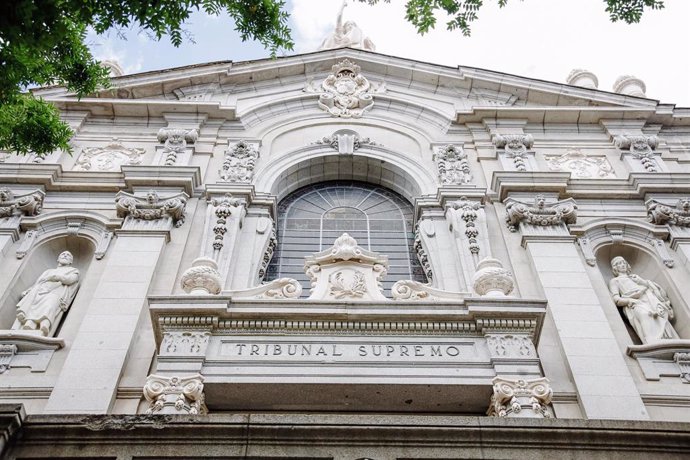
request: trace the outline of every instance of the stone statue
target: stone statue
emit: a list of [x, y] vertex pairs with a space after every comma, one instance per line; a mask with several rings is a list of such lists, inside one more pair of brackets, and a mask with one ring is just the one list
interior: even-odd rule
[[17, 313], [16, 320], [12, 329], [33, 330], [39, 330], [43, 336], [48, 336], [53, 333], [62, 314], [67, 311], [79, 287], [79, 270], [72, 267], [73, 257], [69, 251], [64, 251], [57, 258], [58, 267], [44, 271], [35, 284], [21, 294], [21, 299], [17, 305]]
[[342, 20], [343, 12], [347, 2], [344, 0], [337, 17], [335, 29], [332, 34], [325, 39], [318, 50], [326, 50], [347, 47], [362, 49], [371, 51], [375, 51], [375, 46], [369, 38], [364, 36], [363, 32], [354, 21], [348, 21], [343, 24]]
[[615, 276], [609, 283], [609, 289], [617, 306], [622, 308], [631, 325], [639, 337], [643, 344], [653, 343], [663, 339], [678, 339], [679, 337], [670, 322], [674, 315], [669, 298], [663, 288], [654, 282], [631, 273], [631, 267], [623, 257], [618, 256], [611, 260], [612, 271]]

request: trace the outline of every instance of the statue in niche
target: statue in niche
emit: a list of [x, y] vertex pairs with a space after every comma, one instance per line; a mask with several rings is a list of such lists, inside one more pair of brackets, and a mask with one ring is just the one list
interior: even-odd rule
[[679, 339], [678, 335], [669, 321], [675, 316], [670, 301], [663, 288], [653, 281], [646, 280], [635, 274], [631, 273], [631, 267], [623, 257], [618, 256], [612, 259], [611, 265], [614, 276], [609, 283], [609, 289], [617, 306], [623, 308], [625, 315], [642, 342], [646, 344], [657, 342], [664, 339]]
[[57, 258], [58, 267], [44, 271], [34, 284], [21, 294], [21, 299], [17, 305], [16, 321], [12, 329], [31, 330], [40, 331], [43, 336], [48, 336], [53, 333], [62, 314], [68, 310], [77, 292], [79, 285], [79, 270], [72, 267], [73, 257], [69, 251], [64, 251]]
[[324, 50], [335, 49], [343, 47], [349, 47], [371, 51], [375, 51], [375, 46], [369, 38], [364, 36], [363, 32], [354, 21], [348, 21], [343, 24], [342, 19], [343, 11], [348, 2], [343, 1], [336, 20], [336, 25], [335, 29], [322, 43], [319, 50]]

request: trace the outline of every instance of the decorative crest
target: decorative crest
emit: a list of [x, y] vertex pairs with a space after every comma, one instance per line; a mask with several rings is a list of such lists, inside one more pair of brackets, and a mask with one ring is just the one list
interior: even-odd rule
[[219, 173], [222, 181], [229, 182], [250, 183], [253, 177], [256, 162], [259, 156], [259, 153], [255, 145], [244, 141], [239, 141], [231, 148], [226, 151], [223, 165]]
[[551, 171], [562, 171], [571, 172], [575, 178], [615, 178], [613, 168], [605, 157], [596, 157], [588, 156], [578, 149], [568, 149], [564, 154], [557, 156], [547, 156], [546, 161]]
[[[322, 83], [320, 89], [314, 89], [309, 83], [304, 91], [313, 92], [320, 92], [318, 106], [335, 117], [348, 118], [360, 118], [365, 111], [373, 107], [374, 101], [370, 92], [371, 86], [369, 82], [360, 72], [360, 66], [346, 59], [332, 66], [332, 72]], [[384, 88], [380, 86], [376, 92], [383, 92]]]
[[433, 156], [433, 158], [437, 166], [439, 179], [442, 185], [459, 185], [471, 182], [472, 177], [467, 156], [462, 146], [448, 145], [447, 146], [437, 149]]
[[104, 147], [92, 147], [84, 148], [76, 163], [74, 170], [79, 171], [117, 171], [121, 165], [136, 165], [141, 164], [145, 149], [141, 148], [126, 148], [117, 138], [113, 138], [112, 142]]

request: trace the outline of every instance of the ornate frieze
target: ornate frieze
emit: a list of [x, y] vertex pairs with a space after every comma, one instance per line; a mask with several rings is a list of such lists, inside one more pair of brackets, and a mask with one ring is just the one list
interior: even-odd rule
[[503, 417], [528, 418], [551, 418], [548, 406], [551, 402], [553, 393], [548, 379], [542, 378], [530, 380], [516, 379], [508, 379], [496, 376], [493, 380], [493, 393], [490, 406], [487, 412], [488, 416]]
[[490, 354], [492, 358], [521, 359], [530, 358], [537, 358], [536, 350], [532, 341], [529, 336], [525, 335], [505, 334], [492, 334], [486, 336], [487, 344]]
[[141, 164], [145, 149], [141, 148], [129, 148], [124, 146], [117, 138], [113, 138], [112, 142], [104, 147], [89, 147], [83, 149], [75, 165], [74, 170], [79, 171], [117, 171], [121, 165], [136, 165]]
[[470, 183], [472, 179], [467, 155], [462, 146], [457, 145], [448, 145], [444, 147], [436, 149], [433, 159], [436, 164], [439, 178], [442, 185], [458, 185]]
[[204, 401], [203, 385], [204, 377], [198, 374], [185, 377], [174, 376], [170, 377], [152, 374], [148, 377], [143, 390], [144, 396], [150, 405], [145, 414], [205, 414], [207, 411]]
[[203, 295], [210, 294], [214, 295], [220, 293], [222, 286], [222, 282], [220, 274], [217, 269], [217, 263], [213, 259], [205, 257], [199, 257], [192, 262], [192, 266], [183, 273], [180, 281], [182, 289], [187, 293], [193, 295]]
[[330, 136], [321, 138], [313, 143], [315, 144], [328, 145], [340, 154], [347, 154], [351, 155], [363, 145], [378, 145], [377, 143], [372, 141], [367, 137], [361, 137], [357, 132], [350, 130], [340, 130], [335, 132]]
[[535, 201], [533, 206], [514, 200], [508, 201], [506, 207], [507, 216], [506, 221], [511, 231], [517, 231], [518, 227], [522, 222], [536, 226], [554, 226], [564, 224], [575, 224], [577, 217], [577, 207], [572, 200], [565, 200], [547, 205], [544, 196], [540, 194], [535, 197]]
[[564, 154], [556, 156], [547, 156], [546, 161], [550, 171], [559, 171], [570, 172], [574, 178], [582, 179], [593, 178], [615, 178], [613, 167], [605, 157], [599, 157], [589, 156], [578, 149], [568, 149]]
[[332, 73], [327, 76], [318, 89], [313, 87], [311, 83], [305, 87], [305, 91], [319, 93], [318, 106], [333, 116], [343, 118], [360, 118], [365, 112], [373, 107], [374, 103], [372, 93], [385, 91], [382, 86], [373, 92], [370, 82], [360, 73], [361, 67], [350, 60], [346, 59], [332, 66]]
[[176, 164], [178, 160], [178, 156], [185, 153], [188, 144], [194, 144], [198, 138], [199, 133], [197, 129], [162, 128], [158, 133], [157, 138], [159, 142], [164, 143], [163, 151], [164, 161], [164, 165], [168, 166], [172, 166]]
[[497, 150], [502, 150], [506, 157], [512, 160], [517, 171], [527, 171], [527, 155], [532, 147], [534, 142], [533, 138], [531, 134], [509, 134], [505, 135], [497, 134], [492, 136], [492, 142]]
[[502, 297], [507, 296], [514, 290], [514, 282], [512, 277], [512, 273], [504, 268], [499, 260], [491, 258], [486, 258], [477, 263], [476, 271], [473, 277], [473, 287], [475, 292], [481, 296], [494, 297]]
[[39, 190], [34, 191], [20, 195], [16, 195], [7, 187], [0, 187], [0, 218], [19, 216], [37, 216], [41, 211], [45, 193]]
[[259, 152], [255, 144], [244, 141], [239, 141], [225, 152], [222, 168], [219, 172], [221, 181], [228, 182], [249, 183], [253, 180], [255, 166], [259, 156]]
[[192, 355], [203, 356], [206, 352], [210, 337], [210, 332], [206, 331], [166, 331], [160, 346], [160, 355]]
[[364, 249], [359, 246], [354, 238], [345, 233], [335, 240], [331, 248], [306, 257], [305, 264], [305, 271], [311, 281], [312, 290], [309, 299], [328, 300], [336, 299], [343, 300], [386, 300], [382, 292], [381, 282], [388, 270], [388, 257]]
[[658, 172], [657, 162], [654, 158], [655, 150], [659, 143], [657, 136], [651, 135], [628, 136], [624, 135], [619, 135], [614, 137], [614, 145], [621, 150], [628, 151], [634, 159], [639, 161], [643, 167], [648, 172]]
[[674, 205], [666, 204], [656, 200], [651, 200], [647, 202], [647, 212], [649, 221], [657, 225], [665, 225], [667, 224], [685, 227], [690, 227], [690, 198], [684, 198], [678, 200]]
[[169, 221], [176, 227], [180, 227], [184, 222], [185, 216], [185, 208], [188, 196], [184, 193], [179, 193], [175, 195], [164, 198], [160, 198], [158, 194], [155, 190], [150, 190], [145, 197], [141, 197], [122, 191], [117, 194], [116, 199], [116, 209], [118, 217], [125, 218], [125, 222], [122, 228], [131, 229], [143, 229], [153, 227], [149, 223], [156, 225], [160, 224], [161, 228], [165, 227]]

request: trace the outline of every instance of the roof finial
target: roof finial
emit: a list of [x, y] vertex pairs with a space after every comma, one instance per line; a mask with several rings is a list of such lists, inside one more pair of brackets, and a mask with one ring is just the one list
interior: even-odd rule
[[344, 9], [347, 4], [347, 0], [343, 0], [343, 2], [336, 19], [336, 25], [334, 30], [322, 43], [318, 50], [326, 50], [347, 47], [362, 49], [370, 51], [375, 51], [375, 46], [369, 37], [365, 37], [362, 31], [354, 21], [348, 21], [343, 24], [342, 18]]

